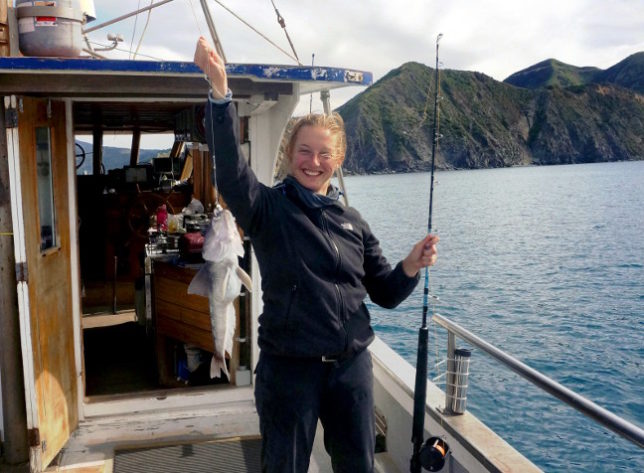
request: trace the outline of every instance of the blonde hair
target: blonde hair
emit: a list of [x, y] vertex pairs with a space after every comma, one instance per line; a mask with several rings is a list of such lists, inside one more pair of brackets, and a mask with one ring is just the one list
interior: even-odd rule
[[288, 173], [289, 167], [298, 133], [305, 126], [319, 127], [329, 131], [335, 142], [335, 148], [333, 151], [333, 160], [342, 165], [346, 154], [346, 136], [343, 119], [336, 111], [330, 114], [308, 114], [290, 121], [281, 143], [277, 166], [277, 179], [283, 179]]

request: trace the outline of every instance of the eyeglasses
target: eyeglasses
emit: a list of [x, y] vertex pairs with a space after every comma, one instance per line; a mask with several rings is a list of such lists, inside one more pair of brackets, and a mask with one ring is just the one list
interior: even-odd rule
[[[322, 151], [317, 153], [318, 158], [323, 161], [327, 161], [334, 158], [334, 154], [329, 151]], [[307, 159], [312, 158], [316, 153], [309, 149], [301, 149], [297, 151], [299, 155]]]

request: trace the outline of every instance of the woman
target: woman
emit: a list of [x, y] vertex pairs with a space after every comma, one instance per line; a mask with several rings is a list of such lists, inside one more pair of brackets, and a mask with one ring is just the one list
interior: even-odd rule
[[435, 263], [437, 236], [428, 235], [417, 243], [406, 258], [393, 269], [382, 255], [378, 241], [355, 209], [340, 204], [338, 190], [330, 184], [331, 177], [343, 161], [346, 147], [343, 123], [339, 115], [309, 115], [296, 122], [285, 147], [288, 175], [282, 183], [272, 188], [260, 184], [240, 153], [238, 120], [228, 87], [224, 62], [202, 36], [197, 43], [195, 62], [206, 74], [211, 83], [210, 99], [206, 113], [206, 127], [210, 149], [214, 151], [217, 170], [217, 185], [237, 221], [251, 239], [262, 277], [263, 312], [259, 319], [258, 341], [261, 351], [256, 370], [255, 394], [262, 438], [262, 471], [274, 473], [307, 472], [318, 418], [323, 426], [325, 447], [331, 456], [334, 472], [373, 472], [374, 448], [373, 374], [370, 355], [367, 347], [374, 337], [364, 299], [368, 293], [373, 302], [388, 308], [394, 308], [412, 292], [418, 281], [418, 270]]

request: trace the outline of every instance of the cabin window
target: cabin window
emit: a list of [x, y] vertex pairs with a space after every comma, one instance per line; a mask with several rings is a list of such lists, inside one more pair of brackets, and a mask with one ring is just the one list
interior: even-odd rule
[[37, 176], [38, 203], [41, 240], [41, 251], [57, 246], [56, 215], [54, 200], [53, 172], [52, 165], [51, 140], [50, 129], [47, 127], [39, 127], [35, 129], [36, 135], [36, 154]]

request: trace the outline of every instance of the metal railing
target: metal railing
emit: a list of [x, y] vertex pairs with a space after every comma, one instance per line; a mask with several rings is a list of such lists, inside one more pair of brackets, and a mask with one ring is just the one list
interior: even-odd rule
[[590, 418], [640, 447], [644, 447], [644, 430], [567, 388], [504, 352], [455, 323], [435, 313], [431, 319], [442, 327], [448, 330], [448, 351], [452, 349], [452, 353], [448, 353], [448, 359], [454, 359], [455, 335], [481, 349], [528, 381], [579, 411], [586, 416]]

